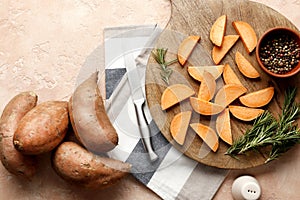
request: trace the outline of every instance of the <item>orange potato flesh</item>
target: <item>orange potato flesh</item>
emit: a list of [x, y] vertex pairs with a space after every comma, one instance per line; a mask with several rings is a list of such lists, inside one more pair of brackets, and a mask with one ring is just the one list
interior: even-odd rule
[[223, 42], [221, 47], [215, 46], [213, 47], [212, 54], [212, 58], [215, 64], [218, 65], [225, 56], [230, 49], [232, 48], [239, 38], [239, 35], [226, 35], [228, 36], [224, 36]]
[[177, 55], [178, 60], [181, 65], [184, 66], [189, 57], [190, 56], [198, 41], [201, 39], [200, 36], [191, 35], [193, 36], [189, 36], [183, 40], [179, 46], [178, 50]]
[[242, 21], [234, 21], [232, 24], [237, 33], [239, 34], [247, 52], [249, 54], [254, 50], [257, 44], [257, 37], [255, 32], [251, 25], [246, 22]]
[[172, 85], [166, 88], [163, 93], [161, 99], [161, 104], [162, 110], [165, 110], [182, 101], [186, 99], [195, 94], [194, 90], [187, 86], [188, 85], [180, 84], [174, 84], [176, 85]]
[[239, 99], [242, 104], [248, 107], [255, 108], [261, 107], [266, 105], [272, 100], [274, 93], [274, 87], [270, 87], [250, 93], [240, 97]]
[[251, 108], [240, 106], [229, 106], [229, 109], [232, 115], [238, 119], [242, 120], [243, 121], [251, 121], [255, 119], [265, 111], [263, 109]]
[[192, 112], [190, 111], [185, 111], [187, 112], [182, 112], [175, 115], [171, 122], [170, 126], [170, 130], [171, 134], [174, 139], [178, 144], [183, 145], [187, 132], [187, 131], [191, 117]]
[[229, 64], [225, 64], [223, 74], [223, 79], [226, 85], [227, 84], [234, 84], [243, 86], [239, 79], [235, 73], [232, 69]]
[[232, 135], [231, 131], [230, 116], [229, 109], [227, 108], [221, 112], [218, 116], [216, 122], [216, 129], [218, 134], [222, 140], [230, 145], [232, 145]]
[[210, 101], [213, 97], [215, 93], [216, 87], [216, 83], [215, 79], [213, 75], [206, 71], [204, 71], [203, 76], [204, 74], [203, 78], [204, 78], [202, 82], [201, 83], [199, 90], [198, 97], [199, 98], [206, 101]]
[[196, 112], [202, 115], [206, 115], [208, 116], [217, 114], [223, 111], [224, 109], [224, 107], [220, 105], [207, 101], [205, 101], [201, 99], [193, 97], [190, 97], [190, 102], [192, 107], [195, 111]]
[[235, 61], [237, 65], [240, 72], [245, 76], [249, 78], [256, 78], [260, 77], [260, 75], [259, 73], [254, 67], [241, 53], [237, 51], [235, 57]]
[[200, 82], [202, 82], [204, 78], [203, 79], [204, 74], [203, 76], [204, 71], [206, 71], [210, 73], [216, 79], [218, 79], [221, 75], [223, 73], [224, 65], [217, 65], [215, 66], [189, 66], [188, 68], [188, 72], [191, 77]]
[[247, 92], [247, 89], [244, 87], [240, 85], [230, 84], [223, 86], [217, 93], [215, 97], [215, 103], [224, 107], [228, 106], [231, 103], [243, 94]]
[[214, 152], [216, 152], [219, 146], [218, 136], [217, 135], [213, 129], [200, 123], [193, 123], [189, 125], [192, 127], [192, 128], [200, 137]]
[[210, 39], [212, 43], [219, 47], [222, 45], [223, 40], [226, 29], [227, 16], [226, 15], [222, 15], [216, 20], [212, 27], [210, 31]]

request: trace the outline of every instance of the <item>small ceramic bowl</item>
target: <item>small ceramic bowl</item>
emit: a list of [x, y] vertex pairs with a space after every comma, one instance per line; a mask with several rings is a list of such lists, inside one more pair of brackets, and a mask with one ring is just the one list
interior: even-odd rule
[[[261, 52], [263, 47], [270, 41], [274, 40], [274, 38], [276, 38], [284, 36], [289, 36], [295, 40], [298, 44], [299, 48], [300, 46], [300, 34], [296, 31], [292, 29], [284, 27], [275, 27], [265, 32], [259, 40], [256, 49], [256, 57], [258, 62], [260, 66], [264, 71], [270, 75], [275, 77], [284, 78], [292, 76], [296, 74], [300, 71], [300, 62], [292, 69], [291, 70], [281, 74], [270, 71], [264, 63], [262, 59]], [[297, 53], [300, 54], [300, 52]]]

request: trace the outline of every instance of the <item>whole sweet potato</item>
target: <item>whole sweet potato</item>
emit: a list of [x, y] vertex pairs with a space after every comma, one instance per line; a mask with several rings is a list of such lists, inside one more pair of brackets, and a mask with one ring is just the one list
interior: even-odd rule
[[97, 153], [106, 152], [111, 150], [117, 145], [118, 141], [118, 136], [116, 131], [112, 125], [107, 115], [104, 107], [103, 102], [99, 89], [97, 85], [97, 79], [98, 73], [96, 72], [91, 75], [90, 77], [77, 87], [69, 101], [69, 107], [70, 119], [71, 123], [77, 138], [88, 150]]
[[44, 153], [49, 152], [55, 148], [63, 139], [67, 131], [69, 122], [68, 115], [68, 103], [64, 101], [48, 101], [42, 103], [38, 105], [30, 111], [22, 118], [14, 135], [13, 141], [15, 148], [24, 154], [36, 155]]
[[107, 187], [113, 185], [130, 172], [131, 165], [120, 161], [105, 157], [101, 157], [90, 152], [85, 149], [79, 145], [73, 142], [65, 142], [60, 144], [52, 156], [52, 165], [57, 174], [69, 183], [88, 188], [99, 189]]
[[34, 157], [21, 154], [20, 152], [16, 150], [13, 144], [13, 136], [16, 129], [19, 123], [26, 113], [28, 112], [36, 106], [37, 100], [38, 98], [36, 94], [32, 92], [24, 92], [17, 95], [9, 101], [9, 103], [5, 107], [2, 114], [0, 121], [0, 155], [1, 161], [4, 167], [11, 173], [17, 176], [22, 177], [29, 179], [35, 174], [37, 166]]

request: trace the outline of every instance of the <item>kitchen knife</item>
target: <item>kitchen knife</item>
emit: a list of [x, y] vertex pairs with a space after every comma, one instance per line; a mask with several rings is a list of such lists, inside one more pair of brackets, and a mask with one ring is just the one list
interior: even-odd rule
[[145, 99], [142, 88], [141, 79], [139, 75], [137, 70], [135, 61], [132, 52], [125, 55], [124, 54], [125, 64], [125, 65], [127, 72], [128, 79], [131, 90], [131, 94], [134, 106], [137, 119], [137, 122], [143, 143], [145, 148], [149, 155], [150, 160], [153, 161], [157, 160], [158, 158], [157, 154], [154, 151], [152, 147], [150, 135], [149, 123], [147, 121], [143, 108], [145, 103]]

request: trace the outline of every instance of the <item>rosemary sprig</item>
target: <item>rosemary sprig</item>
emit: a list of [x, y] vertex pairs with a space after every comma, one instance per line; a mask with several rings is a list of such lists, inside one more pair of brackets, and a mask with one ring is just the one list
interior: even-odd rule
[[276, 159], [281, 155], [286, 152], [292, 147], [297, 144], [300, 143], [300, 131], [296, 124], [294, 123], [296, 119], [298, 119], [300, 115], [300, 104], [294, 102], [296, 95], [296, 88], [290, 88], [287, 90], [287, 94], [285, 99], [283, 108], [282, 113], [279, 120], [279, 127], [277, 131], [275, 133], [273, 137], [274, 141], [274, 143], [270, 152], [269, 157], [265, 162], [269, 162]]
[[277, 122], [269, 111], [266, 111], [256, 119], [254, 123], [252, 128], [247, 130], [245, 134], [233, 143], [231, 147], [227, 150], [226, 154], [229, 155], [235, 155], [244, 153], [249, 150], [252, 149], [256, 149], [267, 144], [272, 144], [272, 140], [271, 137], [276, 129], [277, 127]]
[[275, 141], [269, 154], [269, 158], [265, 161], [266, 163], [276, 159], [283, 154], [293, 147], [294, 145], [299, 144], [300, 140], [300, 133], [299, 129], [295, 126], [294, 125], [290, 131], [284, 136], [280, 135], [280, 134], [274, 137], [274, 139]]
[[178, 61], [176, 60], [178, 59], [171, 60], [173, 61], [166, 62], [165, 59], [166, 54], [168, 49], [160, 48], [159, 48], [152, 51], [152, 54], [155, 59], [160, 66], [162, 71], [160, 74], [163, 81], [168, 85], [169, 85], [169, 79], [173, 71], [172, 69], [168, 68], [168, 66]]
[[249, 150], [257, 150], [261, 147], [265, 146], [272, 145], [272, 148], [269, 154], [269, 158], [265, 161], [267, 162], [276, 159], [281, 155], [287, 151], [296, 144], [300, 143], [300, 130], [294, 122], [300, 115], [300, 105], [294, 102], [296, 95], [296, 88], [289, 88], [286, 93], [282, 112], [280, 116], [278, 121], [274, 118], [270, 112], [266, 111], [259, 117], [255, 121], [252, 128], [247, 130], [243, 136], [233, 143], [233, 145], [227, 150], [226, 154], [234, 157], [239, 154], [242, 154]]

